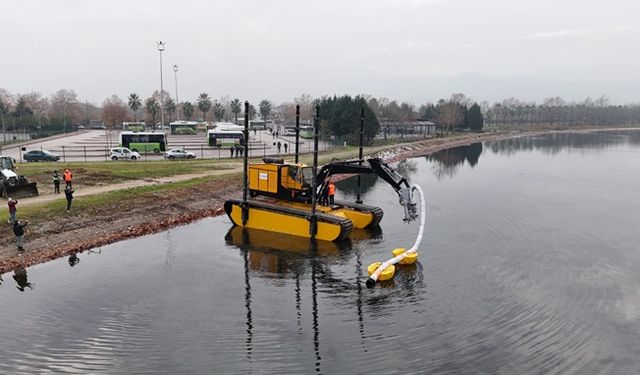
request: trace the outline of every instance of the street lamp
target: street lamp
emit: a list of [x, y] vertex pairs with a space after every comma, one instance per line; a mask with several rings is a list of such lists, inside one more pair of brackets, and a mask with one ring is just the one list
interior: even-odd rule
[[173, 65], [173, 69], [175, 77], [175, 81], [176, 101], [176, 119], [179, 120], [179, 113], [180, 111], [178, 109], [179, 105], [178, 94], [178, 82], [177, 78], [178, 66], [179, 65], [175, 64]]
[[160, 96], [160, 100], [161, 122], [161, 128], [165, 127], [164, 126], [164, 110], [163, 89], [163, 82], [162, 61], [162, 52], [164, 51], [164, 47], [166, 43], [166, 42], [162, 41], [158, 41], [157, 44], [160, 57], [160, 81], [161, 87]]

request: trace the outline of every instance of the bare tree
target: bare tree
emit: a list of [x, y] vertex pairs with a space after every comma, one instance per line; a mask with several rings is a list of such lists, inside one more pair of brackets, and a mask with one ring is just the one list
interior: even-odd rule
[[112, 130], [117, 128], [119, 124], [128, 119], [128, 109], [126, 104], [116, 95], [112, 95], [112, 96], [104, 100], [102, 104], [102, 119], [106, 126], [106, 130], [107, 140], [111, 148], [112, 138], [111, 136]]
[[63, 131], [67, 132], [67, 122], [77, 123], [80, 122], [81, 116], [80, 111], [78, 106], [77, 95], [74, 90], [61, 89], [51, 96], [50, 103], [51, 101], [51, 111], [54, 116], [62, 120], [63, 126]]
[[463, 107], [458, 103], [451, 101], [447, 101], [441, 100], [436, 107], [436, 122], [448, 131], [459, 125], [464, 119]]

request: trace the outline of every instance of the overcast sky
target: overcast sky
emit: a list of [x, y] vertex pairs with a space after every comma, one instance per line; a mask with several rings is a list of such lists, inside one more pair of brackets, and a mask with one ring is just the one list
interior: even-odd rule
[[178, 64], [178, 93], [180, 101], [193, 101], [201, 91], [215, 98], [225, 95], [255, 102], [265, 98], [279, 104], [301, 95], [366, 94], [420, 104], [461, 91], [474, 99], [493, 102], [510, 96], [537, 101], [556, 94], [570, 100], [606, 95], [616, 103], [640, 102], [640, 22], [640, 0], [546, 0], [349, 0], [297, 1], [275, 0], [234, 1], [96, 0], [0, 0], [1, 57], [0, 62], [0, 86], [15, 94], [37, 91], [47, 96], [62, 88], [76, 90], [79, 99], [98, 103], [114, 93], [124, 99], [133, 91], [144, 98], [160, 87], [159, 53], [155, 41], [167, 41], [163, 59], [164, 88], [175, 96], [173, 64]]

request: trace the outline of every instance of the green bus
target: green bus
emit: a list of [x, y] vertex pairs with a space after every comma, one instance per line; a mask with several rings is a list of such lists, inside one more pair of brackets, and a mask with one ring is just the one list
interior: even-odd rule
[[144, 153], [152, 152], [157, 153], [166, 151], [167, 147], [166, 137], [165, 133], [159, 132], [142, 132], [124, 131], [120, 133], [120, 144], [122, 147], [126, 147], [133, 151]]
[[192, 135], [197, 134], [197, 128], [199, 123], [195, 121], [177, 121], [169, 123], [170, 133], [173, 135]]
[[313, 139], [314, 135], [314, 127], [310, 125], [301, 125], [300, 128], [299, 132], [299, 136], [302, 138], [309, 139]]
[[122, 130], [127, 131], [142, 131], [146, 130], [146, 126], [144, 122], [123, 122], [122, 125]]

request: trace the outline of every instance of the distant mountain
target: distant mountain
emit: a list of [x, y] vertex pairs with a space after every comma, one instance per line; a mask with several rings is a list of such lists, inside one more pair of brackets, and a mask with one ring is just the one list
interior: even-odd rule
[[455, 76], [433, 77], [418, 79], [399, 79], [388, 85], [386, 96], [390, 98], [404, 98], [417, 104], [421, 104], [427, 101], [435, 101], [440, 98], [448, 98], [451, 94], [460, 92], [478, 101], [486, 100], [490, 102], [500, 101], [505, 98], [514, 97], [521, 100], [541, 102], [546, 97], [559, 96], [568, 101], [582, 101], [588, 96], [595, 98], [605, 95], [614, 104], [640, 103], [640, 66], [630, 66], [604, 67], [548, 69], [535, 74], [505, 77], [493, 77], [478, 73], [468, 73]]

